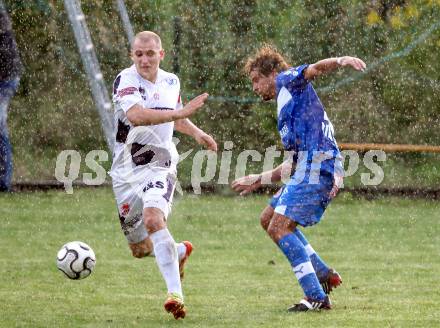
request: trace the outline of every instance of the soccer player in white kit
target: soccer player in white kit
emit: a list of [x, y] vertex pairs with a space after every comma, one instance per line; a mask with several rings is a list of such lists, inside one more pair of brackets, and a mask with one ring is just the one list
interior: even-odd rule
[[124, 70], [116, 77], [113, 87], [113, 100], [115, 107], [115, 118], [117, 130], [111, 172], [113, 188], [116, 199], [122, 229], [128, 241], [133, 256], [139, 258], [154, 254], [158, 266], [167, 286], [168, 296], [164, 305], [166, 311], [172, 313], [176, 319], [185, 318], [186, 310], [184, 305], [181, 281], [183, 274], [183, 266], [192, 250], [191, 242], [176, 243], [167, 228], [167, 218], [169, 214], [176, 180], [176, 168], [178, 161], [178, 153], [172, 140], [173, 130], [192, 136], [196, 141], [211, 150], [217, 151], [217, 145], [213, 138], [194, 125], [188, 118], [203, 106], [209, 94], [203, 93], [182, 107], [180, 96], [180, 83], [178, 77], [159, 68], [159, 65], [165, 54], [158, 35], [148, 30], [137, 34], [133, 40], [131, 52], [132, 66]]

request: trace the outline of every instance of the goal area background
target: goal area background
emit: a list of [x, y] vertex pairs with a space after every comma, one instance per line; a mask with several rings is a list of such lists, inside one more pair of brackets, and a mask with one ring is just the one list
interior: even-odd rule
[[[402, 6], [393, 2], [333, 1], [329, 3], [303, 3], [252, 1], [228, 1], [220, 3], [213, 1], [150, 1], [138, 2], [126, 1], [127, 11], [135, 31], [153, 30], [161, 36], [166, 54], [162, 67], [180, 76], [184, 101], [204, 91], [211, 93], [211, 99], [205, 110], [195, 116], [194, 121], [215, 137], [222, 151], [224, 141], [234, 141], [234, 156], [246, 149], [254, 149], [260, 152], [273, 145], [281, 149], [275, 125], [276, 112], [272, 103], [261, 103], [252, 92], [250, 84], [241, 71], [244, 60], [264, 42], [274, 43], [292, 64], [312, 63], [323, 58], [344, 55], [356, 55], [369, 65], [364, 75], [342, 70], [313, 82], [335, 128], [337, 141], [342, 144], [391, 144], [440, 146], [439, 120], [440, 100], [439, 66], [440, 4], [434, 1], [405, 1]], [[14, 183], [53, 181], [57, 155], [63, 150], [75, 149], [85, 156], [90, 150], [107, 148], [86, 75], [67, 14], [62, 1], [33, 1], [4, 1], [11, 16], [20, 54], [25, 67], [18, 92], [11, 102], [8, 122], [14, 153]], [[110, 1], [83, 2], [82, 7], [108, 91], [117, 72], [130, 65], [128, 41], [114, 2]], [[428, 151], [391, 151], [388, 147], [386, 162], [377, 162], [385, 171], [384, 179], [380, 186], [386, 188], [403, 188], [436, 189], [440, 182], [439, 153]], [[192, 161], [191, 156], [179, 166], [181, 184], [188, 184]], [[179, 152], [197, 148], [189, 138], [179, 135]], [[361, 167], [359, 173], [346, 180], [346, 187], [362, 187], [358, 174], [369, 171]], [[262, 163], [251, 163], [248, 172], [261, 169]], [[81, 172], [89, 171], [82, 161]], [[361, 159], [366, 150], [359, 149]], [[108, 169], [111, 164], [101, 163]]]

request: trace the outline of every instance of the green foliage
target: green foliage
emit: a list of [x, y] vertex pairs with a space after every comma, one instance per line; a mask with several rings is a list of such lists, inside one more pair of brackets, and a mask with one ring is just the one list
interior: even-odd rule
[[[440, 144], [440, 135], [434, 128], [439, 125], [440, 94], [439, 69], [440, 4], [436, 1], [379, 1], [375, 2], [353, 1], [264, 1], [260, 0], [186, 1], [127, 1], [127, 9], [135, 31], [149, 29], [160, 33], [167, 55], [162, 67], [167, 70], [174, 70], [173, 55], [178, 54], [183, 96], [186, 100], [204, 91], [210, 92], [212, 98], [205, 110], [194, 117], [194, 121], [221, 141], [232, 140], [237, 150], [250, 149], [262, 150], [279, 142], [275, 127], [276, 114], [273, 104], [262, 104], [253, 93], [248, 80], [241, 70], [247, 57], [264, 42], [271, 42], [281, 50], [292, 65], [314, 62], [325, 57], [345, 55], [355, 55], [364, 59], [370, 68], [365, 75], [342, 70], [314, 82], [329, 115], [335, 126], [338, 142], [378, 142], [424, 144]], [[16, 179], [33, 179], [28, 163], [22, 160], [28, 153], [38, 156], [40, 147], [50, 148], [52, 154], [71, 147], [84, 152], [105, 147], [98, 116], [95, 111], [88, 84], [70, 25], [62, 1], [42, 0], [33, 2], [7, 0], [7, 5], [12, 17], [19, 47], [26, 70], [23, 76], [20, 89], [11, 106], [10, 128], [16, 155]], [[82, 3], [104, 77], [110, 91], [112, 81], [119, 71], [129, 65], [128, 44], [117, 12], [112, 1], [100, 0]], [[179, 46], [173, 45], [176, 16], [180, 21], [181, 39]], [[185, 137], [180, 146], [189, 148], [194, 143]]]

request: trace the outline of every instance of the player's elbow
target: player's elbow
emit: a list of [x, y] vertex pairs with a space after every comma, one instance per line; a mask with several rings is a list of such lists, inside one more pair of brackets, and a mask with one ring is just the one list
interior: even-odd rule
[[312, 64], [305, 70], [304, 77], [309, 81], [310, 81], [323, 74], [324, 74], [324, 72], [318, 65], [314, 64]]

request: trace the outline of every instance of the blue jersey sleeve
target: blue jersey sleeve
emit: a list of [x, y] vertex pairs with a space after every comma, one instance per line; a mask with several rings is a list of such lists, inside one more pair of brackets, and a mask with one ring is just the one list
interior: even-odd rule
[[291, 68], [281, 73], [277, 77], [277, 86], [279, 90], [283, 87], [286, 87], [287, 89], [292, 91], [296, 89], [302, 89], [306, 86], [309, 81], [305, 79], [304, 74], [304, 70], [310, 65], [306, 64], [300, 66]]

